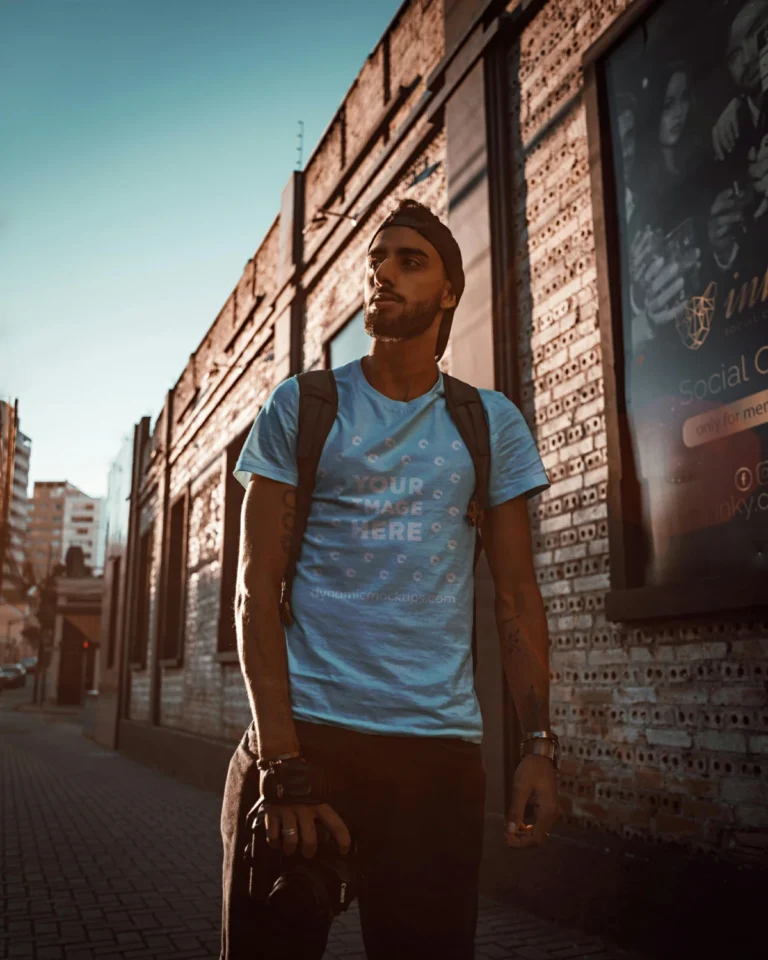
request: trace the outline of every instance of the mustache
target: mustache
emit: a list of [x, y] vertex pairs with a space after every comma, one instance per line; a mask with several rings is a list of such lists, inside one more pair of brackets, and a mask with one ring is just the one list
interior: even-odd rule
[[380, 290], [375, 293], [374, 294], [371, 299], [374, 300], [378, 298], [383, 298], [397, 300], [398, 302], [402, 302], [402, 298], [393, 291]]

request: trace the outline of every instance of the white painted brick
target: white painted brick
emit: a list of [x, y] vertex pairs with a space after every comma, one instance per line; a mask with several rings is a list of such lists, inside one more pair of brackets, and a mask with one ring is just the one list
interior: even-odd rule
[[568, 477], [560, 481], [553, 483], [547, 492], [550, 499], [555, 499], [582, 489], [584, 484], [583, 475], [577, 474], [572, 477]]
[[579, 525], [585, 523], [597, 522], [607, 517], [607, 505], [604, 501], [593, 505], [573, 512], [573, 525]]
[[542, 597], [563, 596], [571, 593], [571, 582], [567, 579], [562, 579], [540, 585], [540, 590]]
[[575, 412], [574, 421], [577, 423], [583, 422], [603, 412], [605, 405], [604, 396], [601, 394], [589, 403], [579, 407]]
[[564, 365], [568, 359], [568, 354], [566, 350], [560, 350], [549, 358], [541, 361], [536, 367], [537, 376], [543, 376], [555, 370]]
[[543, 519], [540, 523], [540, 529], [543, 534], [560, 531], [572, 526], [571, 514], [563, 514]]
[[720, 641], [708, 642], [685, 644], [680, 645], [676, 647], [676, 659], [683, 662], [688, 662], [700, 660], [717, 659], [721, 659], [725, 657], [727, 652], [727, 644]]
[[602, 465], [584, 473], [584, 484], [586, 488], [604, 482], [608, 480], [608, 469], [607, 465]]
[[649, 744], [661, 746], [683, 748], [690, 748], [692, 744], [692, 739], [689, 733], [683, 730], [671, 729], [662, 729], [648, 728], [646, 732], [646, 739]]
[[749, 752], [751, 753], [768, 754], [768, 733], [749, 736]]
[[588, 544], [588, 548], [590, 556], [593, 556], [607, 554], [609, 549], [609, 542], [607, 538], [600, 538], [593, 540]]
[[557, 549], [554, 554], [554, 561], [557, 563], [569, 562], [573, 560], [584, 558], [586, 556], [587, 546], [585, 543], [578, 543], [571, 546]]
[[574, 578], [574, 590], [577, 592], [585, 592], [601, 590], [608, 590], [610, 587], [610, 576], [608, 572], [596, 574], [590, 576]]
[[552, 395], [555, 400], [560, 399], [582, 388], [587, 382], [585, 373], [580, 371], [577, 375], [568, 380], [554, 386], [552, 390]]
[[732, 732], [718, 731], [706, 731], [696, 734], [695, 741], [696, 748], [715, 752], [746, 753], [747, 749], [747, 737], [745, 733], [736, 731]]
[[574, 458], [584, 456], [592, 452], [594, 448], [594, 436], [590, 435], [575, 443], [564, 445], [560, 450], [561, 456], [563, 461], [567, 461]]
[[572, 413], [567, 412], [543, 424], [539, 427], [539, 436], [543, 438], [547, 438], [558, 432], [566, 429], [571, 426], [573, 419]]

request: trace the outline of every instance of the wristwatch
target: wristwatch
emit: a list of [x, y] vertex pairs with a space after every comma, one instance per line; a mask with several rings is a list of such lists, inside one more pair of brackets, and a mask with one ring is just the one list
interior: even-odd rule
[[559, 738], [552, 730], [542, 730], [525, 733], [520, 745], [521, 757], [531, 754], [544, 756], [551, 760], [556, 770], [559, 766], [560, 750]]

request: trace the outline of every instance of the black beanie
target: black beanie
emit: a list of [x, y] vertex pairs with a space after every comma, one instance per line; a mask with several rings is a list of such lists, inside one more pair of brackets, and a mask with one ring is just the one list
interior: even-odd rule
[[[369, 251], [377, 235], [386, 228], [400, 226], [412, 229], [425, 238], [437, 251], [443, 262], [445, 271], [458, 305], [465, 286], [461, 252], [450, 230], [429, 208], [415, 200], [403, 200], [398, 206], [379, 226], [369, 244]], [[436, 359], [439, 360], [444, 354], [449, 338], [455, 307], [444, 310], [436, 346]]]

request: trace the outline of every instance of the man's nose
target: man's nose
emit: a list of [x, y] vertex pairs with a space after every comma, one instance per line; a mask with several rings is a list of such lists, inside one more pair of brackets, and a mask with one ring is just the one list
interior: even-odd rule
[[379, 266], [375, 272], [374, 276], [375, 286], [377, 288], [391, 289], [393, 287], [394, 275], [394, 266], [390, 260], [385, 260]]

